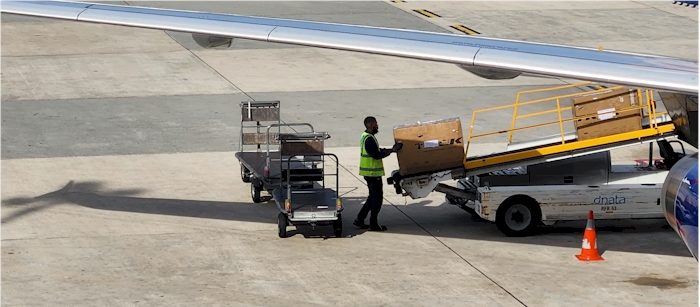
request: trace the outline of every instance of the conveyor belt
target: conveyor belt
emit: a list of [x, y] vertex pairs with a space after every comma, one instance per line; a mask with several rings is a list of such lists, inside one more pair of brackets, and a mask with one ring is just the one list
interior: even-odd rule
[[[578, 141], [565, 144], [554, 145], [523, 149], [510, 152], [503, 152], [485, 156], [467, 157], [465, 164], [465, 170], [463, 176], [471, 176], [519, 166], [524, 166], [580, 156], [639, 144], [643, 144], [677, 137], [672, 129], [662, 135], [655, 134], [643, 135], [641, 131], [637, 131], [623, 134], [583, 141]], [[615, 142], [607, 141], [623, 135], [629, 137]], [[666, 125], [672, 128], [674, 125]]]
[[451, 172], [453, 178], [463, 178], [468, 176], [477, 175], [520, 166], [525, 166], [601, 152], [629, 146], [676, 138], [673, 124], [658, 125], [658, 130], [652, 128], [626, 133], [582, 141], [576, 141], [563, 144], [549, 144], [530, 147], [521, 147], [517, 149], [485, 155], [465, 157], [464, 167], [452, 169], [434, 170], [427, 172], [407, 175], [393, 174], [388, 183], [397, 182], [402, 179], [424, 176], [444, 172]]
[[669, 124], [659, 125], [657, 129], [649, 128], [642, 130], [581, 141], [575, 141], [563, 144], [551, 144], [508, 151], [479, 156], [466, 157], [464, 164], [465, 172], [464, 176], [486, 173], [497, 170], [519, 166], [524, 166], [600, 152], [623, 147], [652, 142], [665, 139], [675, 138], [674, 128], [674, 124]]

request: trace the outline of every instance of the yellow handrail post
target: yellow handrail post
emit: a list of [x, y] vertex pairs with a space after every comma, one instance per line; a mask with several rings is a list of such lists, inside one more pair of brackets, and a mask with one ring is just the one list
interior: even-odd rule
[[651, 99], [650, 98], [651, 108], [653, 113], [654, 123], [654, 128], [657, 129], [658, 127], [658, 122], [656, 122], [657, 118], [656, 113], [656, 106], [653, 94], [653, 91], [650, 91], [650, 95]]
[[466, 160], [466, 159], [470, 143], [473, 133], [474, 124], [475, 120], [476, 114], [478, 111], [479, 110], [474, 110], [473, 113], [471, 120], [469, 132], [468, 136], [467, 143], [465, 150], [465, 162]]
[[565, 142], [565, 140], [563, 126], [561, 111], [560, 102], [559, 98], [556, 99], [557, 106], [558, 116], [560, 128], [560, 132], [562, 140], [562, 144], [566, 143]]
[[651, 113], [650, 117], [653, 118], [653, 128], [657, 129], [659, 124], [657, 118], [657, 114], [655, 106], [654, 93], [653, 91], [649, 90], [649, 95], [650, 99], [649, 103], [651, 104], [652, 115]]
[[511, 126], [509, 133], [508, 143], [511, 143], [512, 141], [513, 134], [513, 130], [515, 127], [515, 121], [517, 117], [517, 111], [521, 93], [522, 92], [518, 92], [516, 96], [516, 100], [514, 106], [512, 121]]
[[650, 128], [655, 128], [656, 121], [654, 114], [652, 100], [653, 102], [652, 93], [647, 88], [645, 91], [645, 101], [648, 113], [649, 119], [649, 124]]
[[651, 114], [652, 114], [651, 108], [651, 104], [649, 102], [649, 91], [645, 89], [644, 92], [644, 99], [642, 102], [644, 107], [646, 107], [647, 111], [650, 121], [649, 123], [651, 127], [653, 125], [652, 118]]
[[646, 90], [646, 102], [648, 106], [648, 111], [650, 126], [651, 128], [655, 128], [656, 124], [656, 119], [654, 115], [653, 104], [653, 94], [650, 90]]

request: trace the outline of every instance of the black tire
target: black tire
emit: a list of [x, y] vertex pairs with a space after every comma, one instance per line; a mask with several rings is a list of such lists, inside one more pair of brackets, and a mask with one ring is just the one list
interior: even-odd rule
[[278, 215], [278, 234], [280, 238], [286, 238], [286, 228], [288, 224], [288, 222], [287, 218], [285, 214], [280, 212]]
[[251, 181], [251, 196], [254, 203], [259, 203], [263, 202], [261, 195], [262, 187], [257, 186], [254, 180], [252, 183]]
[[342, 223], [342, 215], [340, 214], [338, 214], [338, 219], [333, 222], [333, 226], [334, 232], [335, 237], [342, 237], [342, 232], [343, 228]]
[[241, 176], [242, 181], [247, 183], [251, 182], [250, 176], [250, 172], [242, 163], [238, 163], [240, 164], [240, 168]]
[[527, 197], [516, 197], [510, 198], [503, 202], [499, 208], [497, 213], [496, 224], [500, 231], [507, 236], [512, 237], [520, 237], [534, 234], [538, 226], [541, 222], [541, 211], [538, 203], [532, 199]]

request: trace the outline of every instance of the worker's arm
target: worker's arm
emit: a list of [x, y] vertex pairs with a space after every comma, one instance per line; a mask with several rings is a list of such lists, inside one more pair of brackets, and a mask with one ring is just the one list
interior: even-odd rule
[[374, 139], [370, 137], [367, 137], [365, 141], [365, 148], [369, 154], [372, 158], [377, 159], [382, 159], [390, 155], [393, 151], [390, 149], [380, 149]]

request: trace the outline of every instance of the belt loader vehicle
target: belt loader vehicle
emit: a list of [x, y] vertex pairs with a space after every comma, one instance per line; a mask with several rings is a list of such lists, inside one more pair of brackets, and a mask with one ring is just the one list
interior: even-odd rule
[[[552, 225], [558, 221], [575, 220], [586, 220], [589, 210], [593, 210], [596, 219], [622, 219], [665, 218], [661, 205], [662, 187], [670, 169], [669, 165], [682, 154], [673, 152], [663, 163], [654, 163], [652, 159], [641, 165], [612, 164], [610, 150], [578, 157], [508, 169], [470, 176], [457, 181], [458, 188], [439, 183], [435, 190], [446, 194], [445, 198], [448, 203], [459, 206], [475, 216], [488, 221], [495, 222], [499, 230], [507, 236], [518, 236], [532, 234], [539, 224]], [[654, 143], [650, 143], [650, 154]]]
[[[564, 108], [559, 104], [563, 98], [572, 97], [581, 93], [546, 98], [522, 103], [515, 99], [517, 104], [475, 111], [467, 140], [467, 151], [464, 155], [463, 166], [447, 169], [437, 169], [421, 173], [401, 174], [397, 169], [386, 181], [396, 189], [396, 193], [416, 199], [425, 197], [434, 191], [444, 193], [447, 202], [459, 206], [481, 219], [495, 222], [500, 231], [509, 236], [531, 235], [539, 224], [552, 225], [558, 221], [587, 219], [589, 210], [594, 210], [596, 219], [611, 219], [664, 218], [663, 199], [663, 185], [672, 166], [686, 155], [684, 145], [676, 140], [676, 132], [669, 116], [663, 112], [657, 112], [651, 91], [646, 91], [646, 100], [642, 99], [642, 90], [630, 90], [624, 94], [631, 107], [600, 111], [593, 115], [574, 116], [568, 119], [562, 119], [562, 112], [573, 107]], [[557, 110], [521, 115], [513, 113], [513, 128], [516, 119], [557, 112], [559, 116], [558, 121], [532, 126], [539, 127], [548, 124], [560, 125], [560, 136], [519, 143], [509, 143], [507, 151], [478, 156], [467, 156], [470, 141], [476, 137], [509, 133], [530, 128], [516, 128], [477, 135], [472, 135], [476, 113], [517, 106], [546, 101], [556, 101]], [[594, 137], [581, 138], [578, 133], [564, 133], [563, 122], [587, 120], [591, 117], [616, 120], [631, 111], [640, 117], [638, 128]], [[647, 165], [613, 165], [609, 150], [636, 145], [649, 144], [649, 161]], [[658, 144], [663, 163], [652, 162], [653, 142]], [[455, 187], [441, 182], [449, 179], [457, 180]], [[674, 152], [673, 142], [681, 144], [681, 152]], [[593, 93], [609, 93], [614, 90], [602, 88]]]

